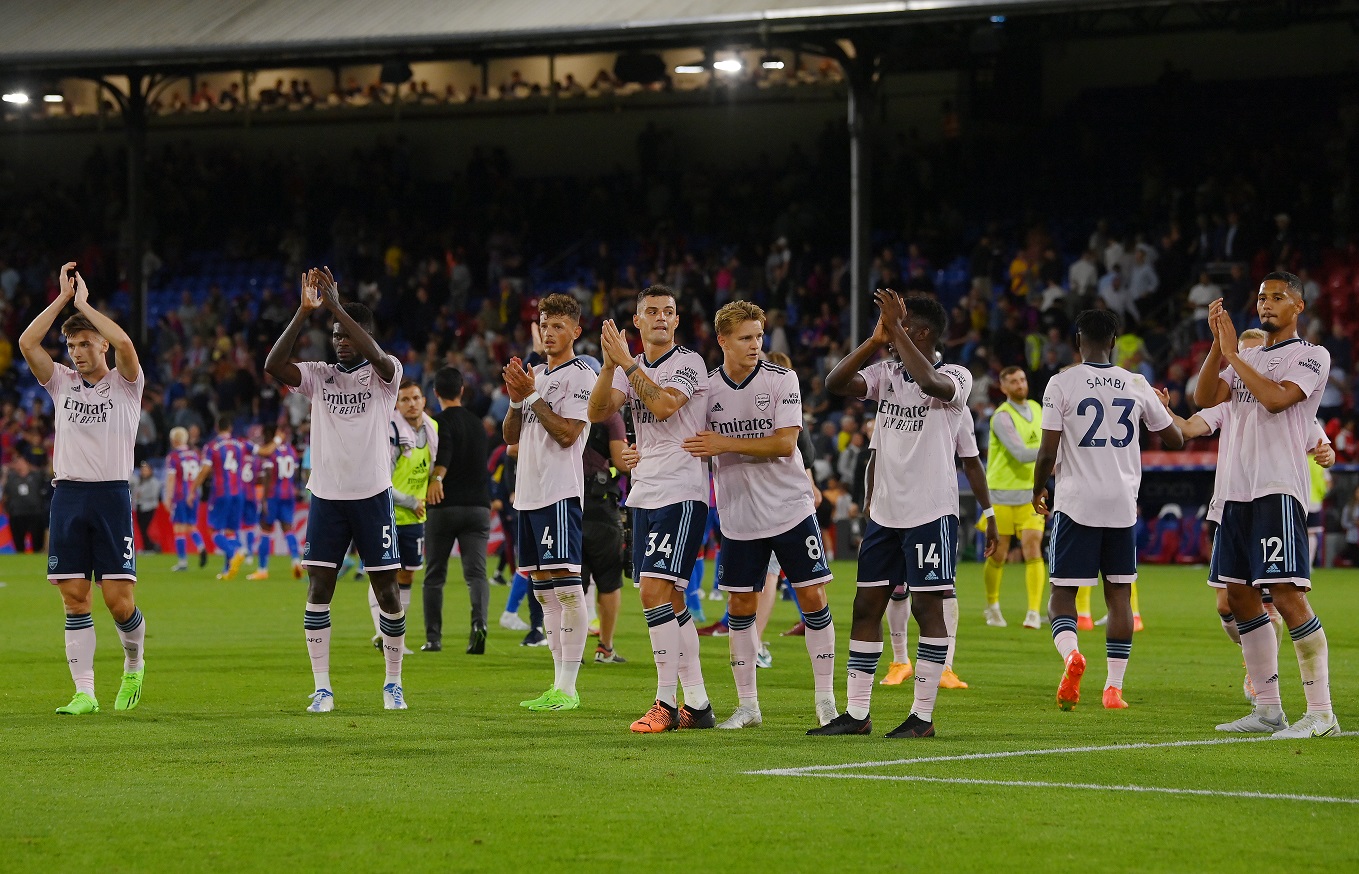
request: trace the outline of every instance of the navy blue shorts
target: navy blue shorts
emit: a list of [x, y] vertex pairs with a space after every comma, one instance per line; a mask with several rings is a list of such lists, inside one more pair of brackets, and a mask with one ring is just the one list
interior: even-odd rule
[[252, 498], [247, 498], [243, 497], [241, 505], [242, 509], [240, 526], [243, 528], [250, 528], [256, 526], [259, 521], [259, 507], [257, 502]]
[[413, 572], [421, 570], [423, 566], [424, 523], [414, 523], [407, 525], [397, 525], [397, 535], [400, 561], [402, 569]]
[[717, 576], [718, 588], [732, 592], [759, 592], [763, 590], [772, 554], [794, 588], [831, 582], [833, 578], [827, 563], [822, 535], [814, 513], [788, 531], [775, 536], [753, 540], [738, 540], [728, 537], [724, 539], [718, 562]]
[[518, 511], [516, 527], [516, 548], [518, 568], [524, 574], [536, 571], [565, 570], [572, 574], [580, 573], [582, 561], [583, 510], [581, 502], [574, 498], [568, 498], [542, 508]]
[[342, 564], [351, 543], [355, 545], [366, 572], [397, 570], [401, 566], [391, 489], [369, 498], [354, 500], [329, 500], [313, 496], [307, 523], [306, 541], [303, 551], [303, 565], [338, 569]]
[[172, 524], [179, 525], [196, 525], [197, 521], [197, 504], [192, 504], [184, 502], [175, 502], [172, 508]]
[[905, 529], [885, 527], [869, 519], [860, 547], [858, 562], [858, 587], [905, 585], [908, 589], [918, 591], [948, 591], [954, 587], [957, 557], [958, 516], [947, 515], [924, 525]]
[[58, 480], [51, 500], [48, 569], [48, 580], [54, 583], [75, 579], [112, 579], [136, 581], [135, 543], [129, 484], [122, 481], [89, 483]]
[[1310, 589], [1310, 554], [1307, 536], [1305, 510], [1296, 498], [1282, 493], [1259, 498], [1251, 502], [1224, 502], [1222, 519], [1215, 542], [1210, 582], [1244, 584], [1259, 587], [1288, 582], [1304, 590]]
[[1053, 514], [1049, 546], [1049, 565], [1052, 585], [1085, 587], [1098, 585], [1101, 574], [1106, 582], [1118, 584], [1130, 584], [1137, 580], [1137, 559], [1134, 527], [1112, 528], [1084, 526], [1059, 512]]
[[208, 525], [215, 532], [234, 531], [239, 528], [243, 512], [242, 508], [243, 500], [241, 495], [215, 497], [210, 501], [208, 513]]
[[708, 505], [701, 501], [685, 501], [654, 509], [632, 509], [633, 564], [634, 580], [650, 577], [668, 580], [680, 589], [686, 589], [699, 552], [703, 545], [707, 528]]
[[264, 527], [271, 530], [276, 522], [284, 525], [285, 533], [291, 531], [295, 522], [295, 514], [296, 506], [294, 500], [271, 498], [265, 502], [264, 515], [261, 521]]

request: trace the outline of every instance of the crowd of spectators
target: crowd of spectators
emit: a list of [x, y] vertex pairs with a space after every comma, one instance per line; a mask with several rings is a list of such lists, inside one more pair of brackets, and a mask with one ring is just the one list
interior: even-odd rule
[[[262, 375], [263, 357], [295, 309], [295, 277], [314, 262], [332, 265], [347, 296], [363, 299], [377, 312], [382, 345], [403, 359], [408, 376], [427, 384], [443, 363], [465, 373], [469, 407], [495, 425], [508, 404], [498, 373], [505, 359], [527, 353], [537, 298], [553, 290], [575, 294], [587, 315], [578, 351], [597, 355], [599, 323], [609, 317], [629, 328], [637, 291], [659, 281], [679, 291], [683, 341], [716, 365], [720, 360], [710, 317], [728, 299], [752, 299], [768, 310], [767, 348], [788, 355], [803, 382], [808, 425], [818, 450], [815, 471], [840, 520], [860, 505], [873, 411], [863, 403], [828, 395], [824, 377], [851, 347], [850, 278], [844, 240], [845, 134], [831, 126], [816, 143], [741, 166], [721, 168], [686, 160], [678, 134], [650, 125], [637, 140], [637, 170], [593, 178], [524, 179], [501, 148], [478, 149], [455, 184], [419, 180], [404, 141], [383, 142], [326, 165], [174, 145], [156, 151], [150, 176], [154, 249], [143, 254], [158, 305], [143, 359], [149, 378], [137, 460], [162, 454], [168, 429], [180, 424], [202, 433], [219, 412], [233, 411], [243, 432], [263, 422], [289, 421], [305, 440], [307, 404]], [[869, 285], [938, 296], [951, 313], [942, 355], [973, 372], [971, 406], [980, 433], [1000, 400], [998, 372], [1011, 364], [1027, 369], [1034, 398], [1073, 356], [1072, 317], [1086, 306], [1112, 309], [1124, 320], [1117, 361], [1168, 391], [1176, 411], [1189, 416], [1194, 378], [1207, 346], [1205, 304], [1221, 295], [1241, 328], [1253, 324], [1253, 289], [1265, 271], [1288, 268], [1307, 283], [1304, 336], [1330, 350], [1333, 366], [1321, 409], [1341, 463], [1359, 462], [1355, 417], [1359, 250], [1349, 176], [1359, 140], [1344, 98], [1330, 106], [1338, 121], [1327, 138], [1213, 156], [1209, 170], [1153, 186], [1109, 216], [968, 220], [970, 196], [986, 177], [973, 158], [951, 154], [948, 139], [928, 146], [909, 134], [878, 144], [883, 172]], [[126, 309], [119, 288], [121, 162], [94, 152], [71, 185], [28, 200], [0, 238], [0, 322], [12, 338], [56, 291], [52, 269], [71, 253], [108, 307]], [[43, 394], [0, 339], [0, 370], [8, 398], [0, 414], [0, 453], [36, 454], [51, 438]], [[300, 359], [328, 355], [327, 327], [317, 322], [297, 344]], [[1319, 183], [1338, 193], [1322, 209], [1312, 188]], [[225, 267], [252, 264], [244, 276]], [[869, 305], [861, 334], [876, 315]]]

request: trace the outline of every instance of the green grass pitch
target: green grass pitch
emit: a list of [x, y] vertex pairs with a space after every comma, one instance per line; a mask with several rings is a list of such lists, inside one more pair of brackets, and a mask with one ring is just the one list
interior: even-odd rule
[[[796, 616], [782, 601], [770, 627], [774, 667], [758, 672], [765, 725], [757, 730], [632, 736], [627, 725], [647, 708], [654, 692], [654, 673], [636, 592], [628, 585], [617, 647], [629, 664], [584, 667], [578, 712], [533, 714], [515, 706], [551, 682], [548, 651], [518, 647], [519, 636], [493, 626], [485, 657], [465, 656], [466, 598], [450, 579], [444, 653], [408, 656], [404, 676], [410, 711], [390, 714], [381, 709], [382, 667], [360, 583], [342, 582], [333, 607], [336, 712], [323, 717], [303, 713], [312, 684], [301, 628], [305, 586], [286, 575], [267, 582], [217, 582], [208, 571], [169, 574], [170, 558], [143, 557], [138, 597], [148, 622], [146, 687], [137, 711], [112, 711], [122, 654], [107, 610], [97, 603], [99, 715], [69, 719], [52, 714], [69, 696], [59, 597], [44, 580], [42, 557], [1, 558], [0, 716], [8, 748], [0, 783], [0, 871], [38, 871], [70, 866], [103, 871], [685, 870], [689, 871], [992, 870], [1152, 871], [1355, 870], [1359, 865], [1359, 805], [1335, 799], [1359, 799], [1356, 738], [1129, 747], [1222, 739], [1212, 725], [1243, 714], [1240, 657], [1220, 630], [1202, 568], [1144, 568], [1140, 597], [1148, 630], [1137, 635], [1125, 688], [1131, 709], [1106, 713], [1098, 702], [1104, 674], [1101, 630], [1080, 635], [1091, 664], [1077, 711], [1061, 714], [1053, 701], [1061, 667], [1046, 631], [1022, 630], [1022, 570], [1009, 569], [1003, 601], [1010, 628], [990, 629], [983, 624], [980, 565], [960, 570], [961, 619], [956, 667], [971, 689], [939, 692], [936, 739], [897, 742], [880, 737], [908, 714], [911, 687], [875, 688], [872, 738], [806, 738], [813, 719], [810, 669], [801, 639], [776, 637]], [[1352, 571], [1319, 572], [1313, 602], [1327, 627], [1334, 702], [1343, 727], [1359, 730], [1359, 575]], [[838, 634], [836, 697], [842, 707], [854, 564], [837, 561], [831, 598]], [[724, 639], [706, 639], [704, 676], [720, 720], [736, 704]], [[1293, 717], [1304, 710], [1295, 660], [1286, 642], [1281, 663], [1286, 710]], [[409, 627], [418, 646], [421, 626], [418, 591]], [[976, 755], [1037, 749], [1068, 752], [1002, 757]], [[498, 616], [507, 590], [493, 589], [493, 616]], [[1132, 787], [1189, 790], [1197, 794], [1134, 791]], [[1300, 798], [1233, 796], [1252, 791]], [[792, 770], [875, 762], [869, 767]]]

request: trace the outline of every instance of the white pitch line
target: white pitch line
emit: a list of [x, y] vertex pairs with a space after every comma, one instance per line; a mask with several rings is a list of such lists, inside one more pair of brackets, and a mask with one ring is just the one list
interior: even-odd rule
[[1273, 740], [1268, 734], [1263, 736], [1234, 737], [1154, 743], [1140, 743], [1079, 747], [1052, 748], [925, 757], [832, 765], [815, 765], [792, 768], [746, 771], [750, 775], [790, 776], [857, 768], [871, 768], [944, 762], [969, 761], [1043, 755], [1064, 754], [1218, 745]]
[[1246, 791], [1230, 791], [1125, 785], [1114, 785], [1036, 781], [1014, 781], [960, 778], [931, 777], [911, 775], [898, 776], [795, 771], [780, 772], [770, 771], [746, 773], [823, 778], [918, 782], [1029, 788], [1050, 788], [1094, 790], [1237, 798], [1257, 800], [1282, 800], [1321, 803], [1359, 804], [1359, 798], [1354, 798]]

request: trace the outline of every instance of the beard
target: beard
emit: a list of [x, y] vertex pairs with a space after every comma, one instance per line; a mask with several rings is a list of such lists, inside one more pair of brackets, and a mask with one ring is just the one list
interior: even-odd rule
[[1261, 328], [1268, 333], [1275, 333], [1280, 330], [1280, 326], [1275, 320], [1265, 320], [1261, 319]]

